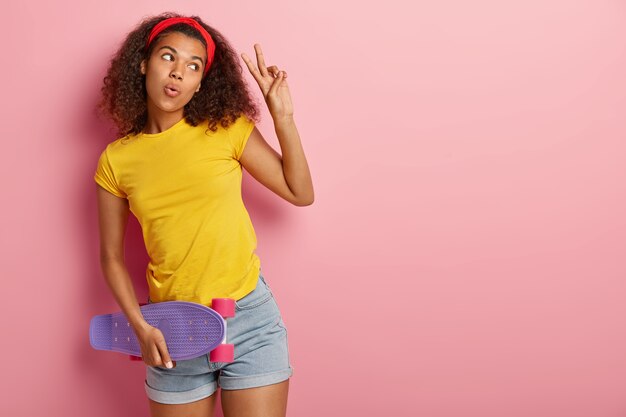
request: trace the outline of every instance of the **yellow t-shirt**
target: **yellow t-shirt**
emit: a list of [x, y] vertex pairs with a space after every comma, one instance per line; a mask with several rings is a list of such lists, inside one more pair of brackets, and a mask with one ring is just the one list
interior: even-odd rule
[[241, 299], [255, 288], [260, 270], [260, 261], [255, 252], [257, 244], [256, 235], [241, 196], [242, 169], [239, 159], [255, 124], [243, 115], [226, 129], [219, 125], [216, 133], [208, 129], [208, 120], [193, 127], [184, 118], [163, 132], [152, 134], [141, 133], [120, 138], [107, 145], [100, 156], [94, 176], [96, 183], [116, 196], [128, 199], [130, 209], [141, 225], [145, 244], [150, 259], [146, 271], [150, 300], [154, 302], [179, 300], [190, 301], [210, 306], [212, 298], [228, 298]]

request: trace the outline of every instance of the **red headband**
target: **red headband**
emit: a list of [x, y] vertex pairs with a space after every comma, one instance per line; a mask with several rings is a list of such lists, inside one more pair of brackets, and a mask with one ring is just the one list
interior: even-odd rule
[[151, 31], [146, 44], [146, 51], [154, 38], [165, 29], [175, 24], [181, 23], [185, 23], [198, 30], [205, 40], [207, 45], [207, 62], [205, 67], [203, 77], [207, 73], [213, 61], [215, 49], [215, 45], [210, 35], [195, 19], [184, 17], [172, 17], [163, 20], [156, 24]]

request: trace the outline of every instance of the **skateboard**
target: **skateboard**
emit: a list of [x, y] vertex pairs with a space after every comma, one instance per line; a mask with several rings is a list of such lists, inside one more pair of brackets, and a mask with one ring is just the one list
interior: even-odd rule
[[[212, 303], [212, 308], [197, 303], [182, 301], [168, 301], [141, 305], [140, 309], [144, 318], [148, 324], [159, 329], [163, 333], [169, 354], [172, 360], [184, 360], [198, 357], [210, 352], [210, 361], [230, 363], [234, 360], [234, 345], [226, 343], [227, 326], [225, 318], [235, 316], [235, 304], [233, 299], [223, 298], [213, 298]], [[108, 350], [131, 355], [131, 359], [141, 360], [141, 353], [140, 346], [133, 329], [123, 312], [93, 316], [89, 327], [90, 345], [97, 350]]]

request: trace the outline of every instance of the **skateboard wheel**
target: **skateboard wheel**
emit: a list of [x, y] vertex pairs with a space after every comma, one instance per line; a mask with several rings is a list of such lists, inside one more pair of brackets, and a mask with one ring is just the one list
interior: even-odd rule
[[223, 317], [226, 318], [235, 316], [235, 303], [233, 299], [229, 298], [213, 298], [212, 301], [212, 309], [214, 310]]
[[234, 344], [219, 344], [215, 349], [210, 352], [210, 362], [219, 362], [230, 363], [234, 361]]

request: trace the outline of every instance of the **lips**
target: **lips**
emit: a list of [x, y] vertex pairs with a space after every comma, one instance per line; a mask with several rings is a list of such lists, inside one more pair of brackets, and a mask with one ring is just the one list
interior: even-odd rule
[[180, 93], [180, 88], [177, 86], [173, 84], [166, 84], [168, 85], [164, 86], [164, 93], [170, 97], [175, 97], [179, 95]]

